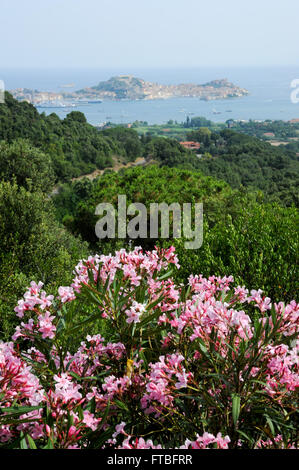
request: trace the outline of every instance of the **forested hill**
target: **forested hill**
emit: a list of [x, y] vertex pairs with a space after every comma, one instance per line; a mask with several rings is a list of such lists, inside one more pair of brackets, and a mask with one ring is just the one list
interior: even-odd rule
[[17, 138], [29, 139], [30, 143], [39, 148], [51, 156], [57, 180], [66, 179], [93, 171], [97, 168], [103, 169], [112, 165], [112, 154], [122, 154], [122, 150], [115, 141], [99, 133], [95, 127], [87, 123], [84, 114], [75, 111], [68, 114], [66, 118], [62, 120], [54, 113], [48, 116], [39, 113], [34, 106], [26, 102], [19, 102], [6, 92], [5, 104], [0, 104], [0, 140], [4, 140], [10, 143]]
[[[221, 131], [213, 132], [204, 126], [187, 134], [186, 139], [200, 142], [200, 157], [182, 146], [178, 140], [148, 135], [139, 136], [136, 130], [118, 126], [100, 131], [86, 121], [84, 114], [75, 110], [68, 114], [65, 119], [61, 119], [54, 113], [48, 116], [39, 113], [33, 105], [16, 100], [7, 92], [5, 104], [0, 104], [0, 141], [5, 141], [0, 150], [0, 174], [6, 179], [19, 174], [20, 162], [23, 168], [21, 180], [16, 181], [23, 186], [22, 179], [31, 178], [36, 182], [36, 170], [32, 173], [29, 169], [40, 167], [45, 178], [55, 182], [69, 180], [74, 177], [90, 173], [97, 169], [103, 169], [114, 166], [112, 158], [115, 154], [125, 162], [132, 161], [139, 157], [144, 157], [147, 162], [154, 162], [159, 165], [182, 169], [199, 170], [204, 174], [226, 181], [234, 188], [242, 186], [251, 190], [262, 190], [268, 200], [275, 200], [286, 206], [298, 205], [299, 162], [295, 152], [282, 146], [276, 148], [257, 138], [226, 129]], [[23, 143], [13, 141], [24, 138], [30, 142], [25, 147]], [[45, 190], [50, 186], [50, 181], [45, 185]], [[20, 161], [20, 151], [24, 157]]]
[[200, 160], [198, 167], [204, 174], [225, 180], [234, 188], [242, 186], [254, 190], [258, 189], [262, 191], [271, 199], [275, 199], [288, 206], [294, 204], [298, 207], [299, 162], [298, 155], [283, 146], [275, 147], [268, 143], [256, 138], [227, 129], [220, 132], [211, 132], [207, 127], [188, 133], [187, 138], [201, 143], [201, 152], [204, 156]]

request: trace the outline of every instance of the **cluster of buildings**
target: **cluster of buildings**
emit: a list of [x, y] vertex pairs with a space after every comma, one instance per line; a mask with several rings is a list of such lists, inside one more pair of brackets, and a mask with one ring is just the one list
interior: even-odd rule
[[200, 144], [199, 142], [191, 141], [184, 141], [179, 143], [185, 148], [191, 150], [195, 150], [195, 151], [200, 149]]

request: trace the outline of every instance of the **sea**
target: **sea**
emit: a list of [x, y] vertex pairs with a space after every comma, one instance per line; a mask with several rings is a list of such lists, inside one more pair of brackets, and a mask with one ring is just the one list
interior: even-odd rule
[[299, 99], [299, 65], [285, 67], [221, 67], [169, 68], [166, 69], [129, 67], [125, 69], [121, 68], [78, 68], [58, 69], [52, 68], [36, 69], [0, 68], [0, 80], [4, 81], [5, 89], [25, 88], [36, 89], [40, 91], [69, 91], [78, 90], [88, 86], [93, 86], [114, 76], [130, 74], [145, 80], [165, 84], [191, 83], [202, 84], [212, 80], [225, 78], [237, 85], [248, 90], [250, 95], [238, 98], [208, 101], [203, 101], [198, 98], [179, 98], [152, 100], [127, 101], [105, 101], [98, 103], [79, 105], [73, 108], [38, 108], [39, 112], [44, 112], [48, 114], [55, 112], [60, 118], [64, 118], [69, 112], [76, 110], [84, 113], [89, 123], [100, 126], [107, 122], [123, 124], [137, 121], [145, 121], [149, 124], [163, 124], [171, 120], [181, 123], [185, 121], [187, 117], [203, 116], [215, 122], [224, 122], [229, 119], [242, 120], [288, 120], [299, 118], [299, 103], [292, 102], [291, 93], [296, 90], [290, 86], [297, 80], [298, 95]]

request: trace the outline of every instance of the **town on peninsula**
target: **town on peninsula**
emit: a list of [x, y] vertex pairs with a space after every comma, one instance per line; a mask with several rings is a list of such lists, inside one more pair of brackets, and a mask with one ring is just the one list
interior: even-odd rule
[[214, 80], [204, 84], [196, 84], [190, 83], [174, 85], [175, 84], [167, 85], [151, 82], [129, 75], [123, 75], [112, 77], [106, 81], [102, 81], [96, 86], [88, 87], [75, 91], [64, 91], [60, 92], [42, 91], [24, 88], [20, 88], [10, 91], [16, 100], [26, 101], [40, 107], [49, 105], [76, 105], [82, 103], [95, 103], [104, 100], [146, 100], [167, 99], [181, 97], [195, 97], [207, 101], [240, 97], [250, 94], [247, 90], [233, 84], [226, 79]]

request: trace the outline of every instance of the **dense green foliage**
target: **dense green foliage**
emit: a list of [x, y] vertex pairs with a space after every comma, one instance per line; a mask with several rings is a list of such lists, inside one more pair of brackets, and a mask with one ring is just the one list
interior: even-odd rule
[[257, 138], [226, 129], [213, 131], [207, 126], [189, 132], [183, 139], [200, 142], [201, 146], [199, 152], [201, 157], [196, 156], [192, 151], [186, 149], [176, 140], [154, 134], [141, 137], [144, 144], [144, 156], [149, 159], [153, 159], [162, 166], [190, 169], [201, 170], [203, 174], [227, 181], [233, 189], [243, 186], [251, 190], [262, 190], [268, 201], [276, 201], [288, 206], [294, 205], [298, 206], [299, 160], [296, 154], [299, 150], [297, 142], [292, 141], [286, 146], [275, 147]]
[[[296, 187], [298, 183], [299, 165], [296, 153], [296, 142], [290, 143], [288, 147], [274, 147], [256, 138], [228, 130], [215, 131], [210, 129], [212, 123], [204, 118], [195, 117], [182, 124], [182, 129], [196, 129], [187, 134], [187, 139], [200, 142], [202, 158], [198, 158], [193, 152], [184, 148], [177, 140], [153, 135], [143, 135], [139, 137], [137, 131], [119, 126], [100, 131], [86, 122], [85, 116], [81, 112], [73, 111], [62, 120], [54, 113], [48, 116], [41, 114], [30, 104], [16, 101], [10, 94], [6, 93], [6, 102], [0, 106], [0, 139], [10, 143], [17, 139], [27, 139], [33, 146], [42, 150], [45, 154], [42, 174], [45, 168], [53, 166], [56, 180], [63, 180], [91, 172], [97, 168], [102, 169], [113, 166], [112, 155], [120, 156], [126, 161], [132, 161], [141, 156], [154, 160], [163, 166], [200, 170], [205, 174], [226, 180], [234, 189], [243, 186], [256, 190], [262, 190], [269, 199], [274, 199], [286, 205], [298, 204]], [[4, 178], [23, 173], [23, 169], [17, 172], [16, 166], [3, 170], [9, 157], [9, 151], [6, 156], [1, 156], [0, 169]], [[33, 178], [34, 169], [24, 169], [24, 178]], [[35, 152], [31, 162], [37, 160], [41, 168], [41, 154]], [[288, 124], [288, 136], [297, 130]], [[250, 130], [252, 125], [256, 127], [258, 123], [248, 124]], [[51, 179], [51, 169], [47, 177]], [[276, 125], [282, 127], [279, 121]]]
[[119, 154], [126, 157], [126, 161], [131, 161], [142, 155], [144, 153], [142, 144], [136, 131], [137, 130], [125, 128], [121, 126], [118, 126], [113, 128], [105, 129], [101, 132], [101, 136], [104, 136], [111, 139], [112, 141], [116, 141], [119, 149]]
[[[229, 119], [225, 122], [214, 122], [209, 120], [202, 116], [192, 117], [187, 116], [185, 122], [179, 122], [170, 120], [165, 124], [150, 124], [145, 121], [135, 121], [132, 125], [141, 135], [146, 134], [156, 136], [166, 136], [180, 140], [184, 140], [187, 133], [191, 130], [198, 130], [203, 127], [208, 128], [214, 131], [220, 131], [226, 128], [231, 128], [236, 132], [245, 134], [262, 140], [274, 142], [278, 145], [281, 143], [298, 143], [299, 135], [299, 122], [293, 121], [270, 120], [260, 121], [253, 120], [245, 121], [236, 121], [233, 119]], [[111, 122], [109, 125], [113, 125]]]
[[10, 143], [14, 140], [20, 138], [28, 139], [34, 146], [40, 148], [52, 158], [54, 168], [57, 179], [64, 179], [90, 172], [97, 168], [104, 168], [112, 165], [111, 155], [121, 152], [116, 142], [102, 135], [91, 125], [87, 123], [83, 114], [78, 112], [71, 112], [63, 121], [54, 113], [48, 116], [44, 114], [40, 115], [34, 106], [25, 102], [17, 102], [8, 92], [6, 94], [5, 104], [0, 104], [0, 140], [4, 140]]
[[177, 141], [173, 139], [168, 139], [160, 137], [155, 137], [148, 140], [144, 139], [145, 143], [145, 156], [150, 159], [154, 160], [160, 163], [161, 166], [165, 166], [172, 167], [188, 169], [194, 169], [198, 168], [199, 164], [198, 159], [195, 154], [191, 151], [186, 149]]
[[[288, 206], [294, 204], [298, 206], [297, 188], [299, 181], [299, 164], [298, 160], [299, 146], [297, 139], [299, 124], [280, 121], [267, 121], [259, 123], [254, 121], [244, 122], [233, 122], [233, 130], [224, 129], [222, 124], [217, 125], [201, 117], [194, 117], [181, 124], [170, 122], [163, 126], [146, 126], [142, 124], [134, 126], [142, 136], [145, 143], [147, 138], [147, 144], [145, 148], [145, 156], [152, 157], [162, 165], [190, 169], [200, 169], [204, 174], [225, 180], [234, 188], [242, 186], [254, 190], [262, 190], [269, 200], [274, 200]], [[201, 154], [200, 158], [190, 151], [176, 145], [173, 139], [167, 137], [172, 137], [178, 140], [189, 140], [200, 142], [201, 148], [196, 152]], [[275, 136], [274, 140], [281, 139], [287, 139], [287, 145], [273, 146], [264, 141], [269, 138], [263, 134], [271, 131]]]
[[52, 161], [50, 156], [33, 147], [30, 142], [22, 139], [19, 139], [10, 144], [4, 141], [0, 142], [0, 177], [5, 181], [11, 181], [13, 178], [19, 186], [25, 187], [28, 189], [39, 190], [45, 192], [49, 191], [53, 185], [54, 181], [54, 174]]
[[274, 134], [271, 138], [273, 140], [278, 139], [283, 141], [292, 138], [298, 137], [299, 131], [299, 122], [287, 122], [279, 120], [274, 121], [268, 120], [260, 122], [249, 120], [251, 121], [245, 122], [237, 122], [233, 121], [233, 128], [238, 132], [240, 132], [263, 139], [269, 139], [269, 133]]
[[13, 309], [20, 295], [32, 279], [40, 280], [45, 283], [49, 291], [54, 291], [60, 285], [70, 281], [71, 275], [70, 271], [79, 259], [87, 253], [87, 246], [66, 231], [56, 220], [52, 204], [41, 192], [31, 192], [15, 183], [3, 182], [0, 185], [0, 330], [0, 336], [8, 337], [13, 331], [12, 319], [14, 319]]
[[184, 240], [174, 240], [173, 243], [181, 259], [182, 267], [180, 274], [182, 282], [191, 272], [200, 272], [207, 277], [212, 273], [222, 276], [231, 273], [238, 284], [248, 286], [252, 289], [260, 288], [276, 302], [283, 296], [288, 300], [296, 299], [298, 288], [298, 259], [299, 247], [298, 226], [299, 222], [298, 211], [293, 208], [283, 208], [276, 204], [262, 204], [249, 195], [240, 193], [234, 193], [221, 202], [215, 201], [214, 210], [204, 205], [205, 217], [203, 244], [199, 250], [186, 250], [183, 245]]
[[184, 127], [189, 128], [193, 128], [208, 127], [208, 128], [213, 126], [214, 125], [212, 121], [209, 120], [204, 117], [192, 117], [190, 120], [189, 116], [187, 116], [186, 121], [183, 123]]
[[191, 132], [188, 136], [190, 140], [194, 140], [201, 143], [201, 153], [207, 152], [214, 158], [202, 158], [199, 163], [198, 168], [205, 174], [226, 180], [234, 189], [240, 187], [241, 185], [250, 189], [261, 190], [271, 199], [279, 201], [285, 205], [298, 204], [299, 160], [295, 153], [283, 147], [274, 147], [267, 143], [252, 137], [229, 130], [224, 130], [219, 133], [212, 132], [207, 129], [205, 133], [202, 129]]
[[111, 202], [117, 210], [117, 196], [124, 193], [127, 197], [127, 204], [137, 201], [145, 204], [149, 210], [150, 202], [164, 202], [169, 203], [204, 202], [204, 231], [202, 247], [196, 250], [189, 250], [184, 247], [184, 239], [170, 240], [137, 239], [134, 243], [149, 249], [158, 244], [168, 245], [173, 244], [177, 247], [182, 264], [178, 281], [185, 281], [192, 272], [200, 272], [209, 277], [211, 273], [223, 276], [233, 274], [238, 283], [247, 285], [251, 288], [263, 288], [268, 295], [277, 300], [283, 292], [285, 298], [290, 299], [294, 298], [296, 291], [296, 280], [299, 276], [295, 261], [298, 254], [298, 214], [295, 208], [286, 209], [274, 204], [264, 204], [262, 195], [252, 195], [243, 191], [234, 191], [224, 182], [205, 176], [198, 172], [150, 166], [145, 169], [136, 168], [105, 175], [92, 182], [85, 180], [64, 186], [61, 192], [55, 199], [55, 203], [59, 217], [73, 233], [79, 234], [101, 253], [129, 243], [129, 239], [108, 242], [104, 240], [98, 241], [95, 234], [95, 224], [99, 217], [94, 214], [97, 204], [104, 202]]
[[[62, 187], [60, 192], [54, 199], [59, 219], [67, 224], [73, 232], [82, 234], [86, 240], [94, 246], [98, 241], [94, 229], [97, 218], [94, 214], [96, 205], [102, 202], [108, 202], [117, 206], [119, 194], [126, 194], [127, 203], [140, 202], [148, 205], [154, 202], [178, 203], [208, 200], [218, 197], [223, 197], [223, 194], [232, 192], [227, 184], [209, 177], [205, 177], [199, 172], [171, 169], [164, 167], [160, 168], [154, 164], [145, 168], [133, 168], [107, 174], [93, 181], [85, 179], [76, 182], [70, 185], [66, 184]], [[148, 241], [152, 246], [157, 240]]]

